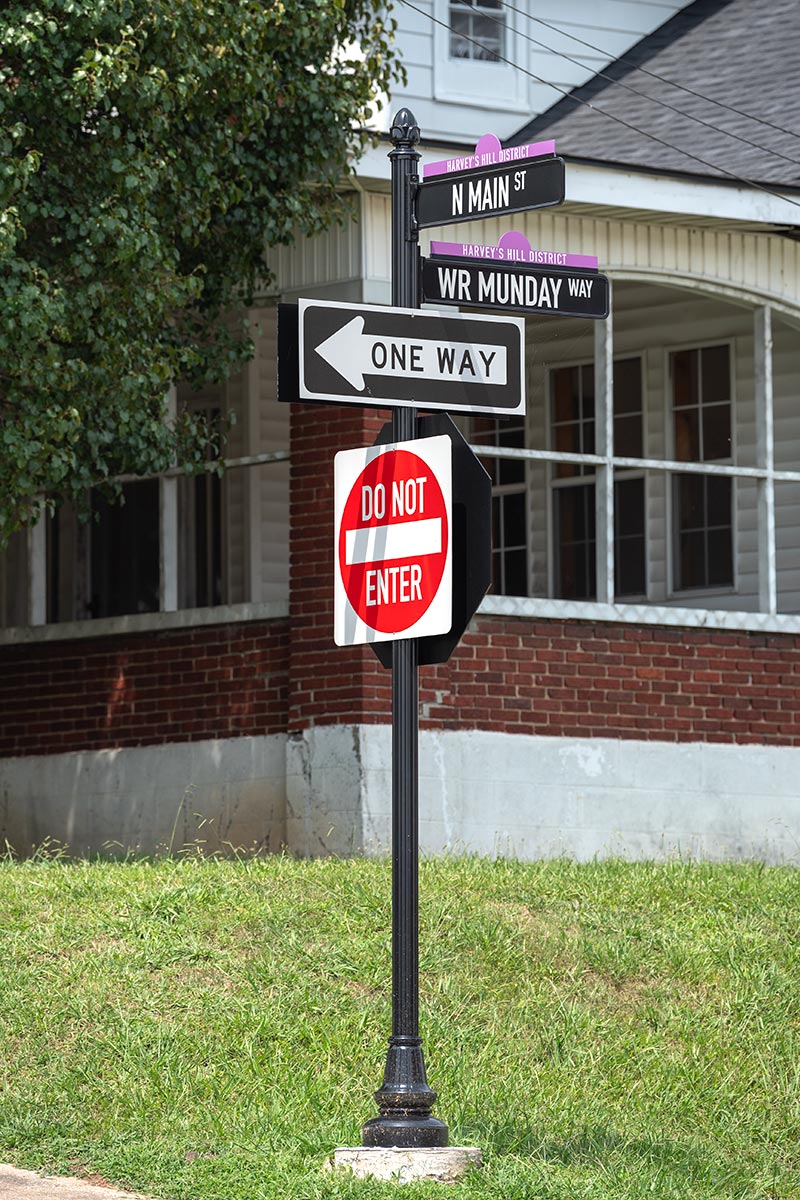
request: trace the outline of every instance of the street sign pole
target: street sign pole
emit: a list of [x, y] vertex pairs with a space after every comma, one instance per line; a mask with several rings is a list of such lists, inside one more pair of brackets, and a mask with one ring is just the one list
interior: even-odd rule
[[[380, 1114], [362, 1127], [362, 1142], [364, 1146], [425, 1147], [448, 1145], [448, 1125], [430, 1115], [437, 1094], [428, 1086], [419, 1030], [418, 923], [418, 640], [411, 637], [392, 642], [392, 1029], [382, 1085], [374, 1095]], [[408, 308], [419, 308], [419, 258], [413, 206], [417, 179], [419, 130], [413, 113], [405, 107], [395, 115], [391, 129], [392, 235], [392, 305]], [[417, 437], [416, 409], [409, 407], [392, 409], [392, 441], [405, 442]]]

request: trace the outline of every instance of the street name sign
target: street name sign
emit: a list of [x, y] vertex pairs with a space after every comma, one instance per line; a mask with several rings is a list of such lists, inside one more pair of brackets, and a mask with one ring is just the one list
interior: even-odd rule
[[422, 284], [423, 298], [426, 302], [475, 308], [602, 319], [607, 318], [609, 311], [609, 279], [598, 271], [540, 267], [500, 262], [485, 263], [460, 257], [452, 259], [436, 257], [422, 260]]
[[444, 634], [452, 624], [452, 454], [450, 437], [439, 436], [339, 452], [334, 458], [335, 566], [334, 607], [334, 640], [339, 646]]
[[450, 314], [395, 307], [347, 304], [301, 298], [298, 307], [299, 374], [297, 396], [300, 400], [355, 404], [371, 407], [406, 407], [503, 415], [522, 414], [525, 410], [524, 320], [514, 317]]
[[417, 226], [423, 228], [520, 212], [562, 204], [565, 197], [565, 165], [563, 159], [554, 156], [522, 161], [503, 166], [484, 168], [434, 177], [419, 184], [416, 193], [415, 211]]

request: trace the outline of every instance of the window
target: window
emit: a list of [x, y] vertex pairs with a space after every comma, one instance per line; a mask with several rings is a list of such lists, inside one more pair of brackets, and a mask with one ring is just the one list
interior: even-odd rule
[[[565, 599], [594, 599], [596, 595], [596, 525], [594, 464], [567, 461], [554, 464], [552, 486], [553, 543], [553, 595]], [[643, 596], [646, 592], [645, 481], [641, 472], [617, 468], [614, 478], [614, 544], [616, 595], [620, 597]], [[550, 376], [552, 447], [563, 454], [588, 455], [595, 453], [595, 407], [594, 370], [591, 364], [552, 369]], [[641, 360], [637, 357], [614, 362], [614, 428], [615, 454], [620, 457], [641, 457], [643, 445], [643, 420]]]
[[450, 58], [497, 62], [505, 55], [505, 16], [500, 0], [449, 0], [449, 23], [450, 29], [449, 52]]
[[[53, 517], [47, 517], [47, 621], [56, 622], [121, 616], [159, 611], [161, 600], [162, 483], [156, 478], [123, 485], [123, 502], [110, 504], [98, 492], [91, 495], [91, 520], [82, 524], [71, 505], [63, 505]], [[213, 471], [172, 481], [177, 487], [177, 554], [173, 554], [179, 608], [216, 606], [227, 601], [223, 577], [223, 520], [225, 484]], [[185, 390], [181, 402], [206, 412], [212, 424], [220, 422], [222, 409], [219, 395], [197, 396]]]
[[[491, 130], [501, 136], [518, 128], [518, 121], [503, 118], [506, 113], [530, 113], [529, 78], [511, 64], [524, 57], [525, 49], [517, 42], [515, 10], [500, 0], [433, 0], [434, 30], [434, 60], [433, 89], [434, 99], [467, 110], [459, 112], [449, 110], [442, 118], [451, 132], [474, 142], [480, 134]], [[469, 115], [472, 108], [479, 108], [484, 115], [476, 126], [476, 114]]]
[[[673, 576], [676, 590], [732, 586], [734, 581], [733, 554], [733, 482], [730, 477], [684, 473], [672, 476], [672, 498], [674, 533]], [[732, 412], [728, 345], [674, 351], [670, 356], [670, 374], [672, 385], [672, 409], [675, 458], [681, 462], [732, 462]]]
[[[492, 588], [495, 594], [523, 596], [528, 594], [528, 561], [526, 505], [526, 474], [524, 461], [518, 459], [481, 457], [481, 462], [492, 478], [492, 543], [493, 577]], [[497, 420], [490, 418], [474, 417], [472, 424], [472, 441], [477, 445], [524, 448], [525, 443], [524, 417]]]
[[90, 596], [89, 609], [91, 617], [108, 617], [140, 612], [156, 612], [159, 608], [160, 563], [159, 558], [159, 485], [157, 479], [123, 486], [124, 503], [110, 504], [99, 495], [92, 497], [92, 523], [89, 527], [90, 549]]

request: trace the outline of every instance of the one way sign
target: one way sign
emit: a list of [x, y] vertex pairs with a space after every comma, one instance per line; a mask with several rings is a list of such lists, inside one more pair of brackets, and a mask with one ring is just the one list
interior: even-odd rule
[[409, 407], [506, 415], [524, 412], [524, 321], [519, 318], [449, 314], [393, 307], [348, 304], [308, 299], [299, 301], [299, 400], [351, 403], [372, 407]]

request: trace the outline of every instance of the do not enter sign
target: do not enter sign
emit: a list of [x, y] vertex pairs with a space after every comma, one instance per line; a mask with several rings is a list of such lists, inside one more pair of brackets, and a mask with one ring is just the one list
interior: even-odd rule
[[436, 437], [340, 452], [335, 457], [335, 547], [334, 639], [338, 646], [447, 633], [452, 623], [451, 541], [452, 475], [450, 438]]

